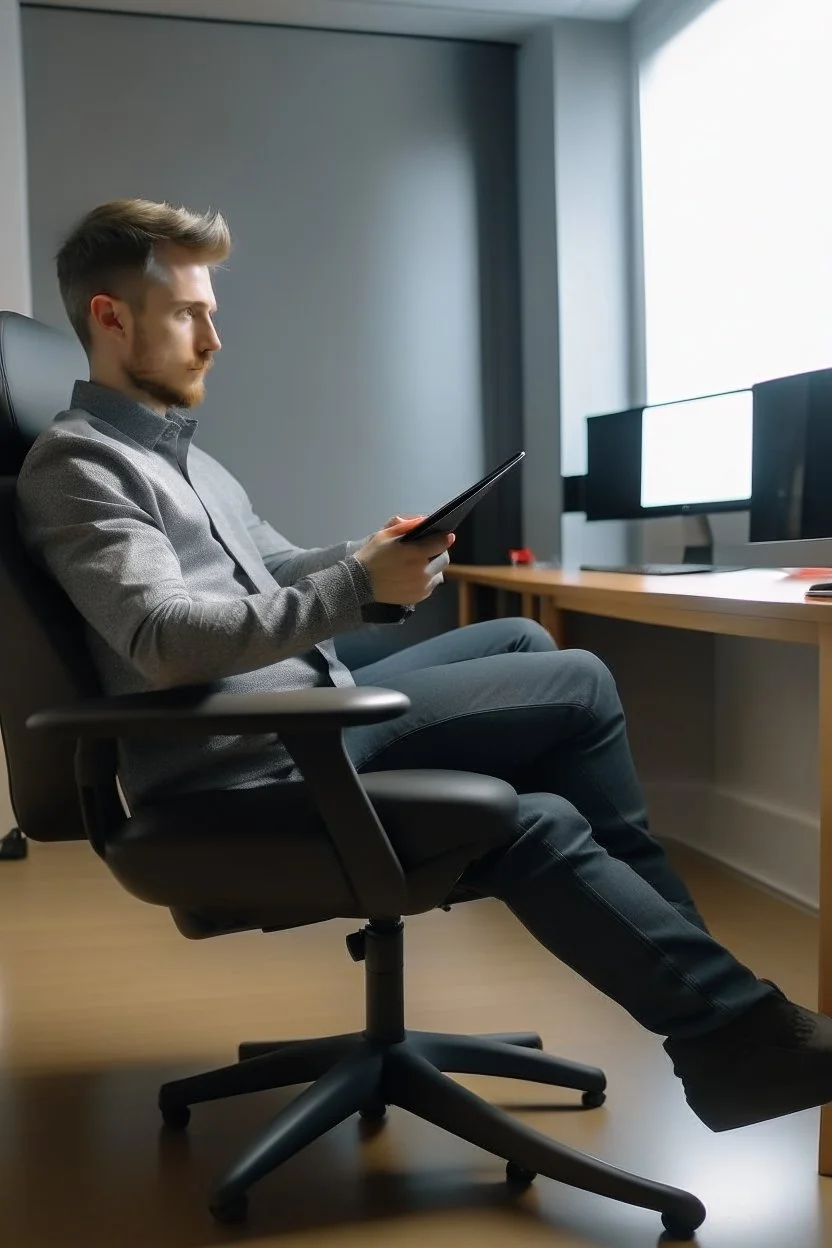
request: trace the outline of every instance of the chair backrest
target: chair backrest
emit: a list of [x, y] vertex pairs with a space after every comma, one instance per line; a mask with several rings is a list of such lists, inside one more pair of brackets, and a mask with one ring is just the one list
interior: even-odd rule
[[69, 404], [74, 381], [87, 375], [87, 362], [81, 347], [67, 335], [19, 314], [0, 310], [0, 724], [8, 767], [12, 806], [20, 829], [35, 840], [81, 839], [85, 834], [74, 774], [74, 743], [25, 729], [26, 720], [34, 711], [101, 693], [87, 651], [82, 620], [62, 591], [28, 556], [20, 540], [15, 517], [15, 480], [25, 455], [40, 432]]

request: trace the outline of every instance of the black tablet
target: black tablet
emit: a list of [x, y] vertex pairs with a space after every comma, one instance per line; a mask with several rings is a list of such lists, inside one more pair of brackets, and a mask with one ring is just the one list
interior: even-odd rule
[[525, 458], [525, 451], [519, 451], [478, 482], [436, 510], [398, 540], [405, 542], [436, 534], [453, 532], [480, 500], [496, 483], [503, 476]]

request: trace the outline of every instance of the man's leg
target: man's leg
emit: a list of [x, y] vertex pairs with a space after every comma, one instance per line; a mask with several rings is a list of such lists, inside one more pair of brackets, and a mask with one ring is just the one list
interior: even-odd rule
[[[476, 890], [502, 898], [543, 945], [623, 1006], [646, 1027], [665, 1035], [691, 1036], [717, 1026], [773, 992], [684, 914], [684, 888], [658, 853], [634, 852], [639, 871], [604, 847], [583, 812], [565, 796], [543, 791], [522, 796], [517, 841], [471, 871], [465, 882]], [[621, 840], [630, 848], [649, 835], [629, 816], [639, 797], [611, 675], [595, 656], [578, 650], [496, 655], [398, 674], [393, 680], [372, 680], [408, 693], [412, 709], [397, 720], [346, 731], [347, 746], [359, 771], [436, 766], [495, 775], [514, 783], [538, 761], [562, 751], [565, 772], [573, 758], [580, 777], [573, 783], [591, 805], [626, 809]], [[612, 840], [614, 821], [605, 808]]]
[[[465, 881], [476, 892], [500, 896], [544, 945], [650, 1029], [666, 1035], [665, 1046], [692, 1109], [712, 1130], [727, 1130], [832, 1102], [832, 1019], [797, 1006], [739, 962], [645, 877], [645, 856], [636, 851], [637, 870], [602, 846], [582, 811], [560, 794], [541, 792], [522, 795], [516, 840], [473, 866]], [[503, 654], [404, 673], [388, 682], [375, 673], [373, 682], [401, 689], [413, 699], [410, 713], [388, 724], [349, 730], [349, 748], [362, 769], [437, 766], [501, 775], [511, 780], [540, 768], [551, 777], [552, 758], [560, 760], [570, 783], [569, 757], [579, 756], [574, 783], [586, 804], [601, 800], [600, 814], [624, 809], [625, 776], [607, 763], [622, 757], [623, 726], [617, 729], [608, 673], [594, 656], [572, 651]], [[639, 823], [625, 819], [636, 844]]]
[[[512, 752], [507, 754], [504, 727], [484, 721], [475, 739], [476, 755], [467, 750], [468, 769], [504, 777], [522, 792], [552, 792], [567, 798], [589, 822], [596, 840], [613, 856], [625, 862], [702, 929], [706, 925], [686, 887], [668, 863], [663, 847], [649, 833], [644, 800], [629, 748], [624, 715], [613, 678], [601, 663], [579, 650], [558, 652], [548, 632], [531, 620], [512, 618], [470, 625], [428, 640], [353, 672], [357, 684], [400, 687], [397, 681], [418, 671], [485, 658], [516, 655], [518, 666], [503, 657], [491, 680], [479, 669], [454, 674], [452, 690], [441, 675], [427, 677], [432, 689], [419, 695], [420, 710], [439, 718], [446, 714], [449, 694], [454, 708], [467, 706], [466, 681], [479, 681], [481, 708], [514, 706]], [[357, 744], [363, 734], [378, 748], [408, 735], [411, 715], [350, 739]], [[428, 737], [422, 734], [420, 748], [429, 752], [423, 766], [458, 765], [436, 760], [448, 754], [436, 753]], [[577, 723], [569, 708], [578, 703], [590, 709], [583, 725]], [[444, 740], [448, 731], [440, 728], [441, 750], [455, 749]], [[522, 656], [537, 655], [537, 663], [530, 668]], [[361, 765], [377, 769], [381, 764], [365, 762]], [[387, 767], [409, 764], [383, 763]]]
[[462, 884], [502, 900], [542, 944], [604, 994], [619, 1002], [644, 1027], [663, 1036], [692, 1037], [718, 1028], [773, 992], [706, 932], [688, 920], [624, 862], [613, 858], [598, 844], [586, 819], [564, 798], [547, 793], [521, 795], [519, 836], [508, 849], [494, 852], [467, 872]]
[[391, 679], [400, 674], [472, 659], [513, 653], [550, 652], [558, 648], [549, 633], [536, 622], [519, 616], [484, 621], [453, 629], [410, 646], [376, 661], [352, 669], [357, 683], [364, 685]]
[[721, 1132], [832, 1102], [832, 1020], [789, 1002], [775, 986], [759, 980], [705, 932], [688, 921], [624, 863], [616, 861], [600, 849], [583, 817], [564, 800], [545, 793], [520, 797], [521, 835], [507, 851], [492, 853], [469, 873], [470, 884], [503, 899], [534, 936], [597, 988], [623, 1005], [642, 1025], [667, 1036], [664, 1046], [684, 1087], [689, 1105], [711, 1129]]

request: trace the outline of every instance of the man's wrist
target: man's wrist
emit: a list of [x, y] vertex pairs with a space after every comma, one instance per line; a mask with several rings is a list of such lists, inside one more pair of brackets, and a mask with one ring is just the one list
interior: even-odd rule
[[375, 602], [370, 575], [364, 563], [354, 555], [349, 555], [345, 558], [344, 563], [350, 574], [357, 597], [361, 606]]

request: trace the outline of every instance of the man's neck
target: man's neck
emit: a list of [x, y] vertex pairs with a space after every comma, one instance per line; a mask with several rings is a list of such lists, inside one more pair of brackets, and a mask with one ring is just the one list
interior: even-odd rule
[[165, 404], [142, 390], [133, 386], [123, 377], [119, 375], [114, 375], [105, 369], [92, 365], [90, 372], [90, 382], [116, 391], [132, 401], [152, 410], [161, 416], [165, 416], [168, 410]]

